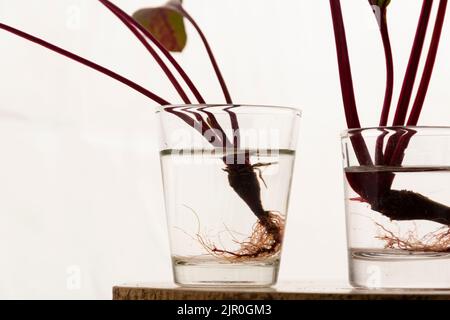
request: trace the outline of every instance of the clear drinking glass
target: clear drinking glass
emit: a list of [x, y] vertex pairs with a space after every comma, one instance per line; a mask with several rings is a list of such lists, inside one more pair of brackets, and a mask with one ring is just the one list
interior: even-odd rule
[[342, 143], [344, 160], [345, 192], [350, 282], [357, 287], [392, 288], [450, 288], [450, 127], [381, 127], [375, 128], [348, 130], [342, 134]]
[[158, 112], [161, 128], [161, 159], [166, 209], [175, 283], [182, 285], [268, 286], [275, 283], [277, 278], [294, 163], [300, 112], [292, 108], [263, 106], [233, 105], [186, 105], [162, 107]]

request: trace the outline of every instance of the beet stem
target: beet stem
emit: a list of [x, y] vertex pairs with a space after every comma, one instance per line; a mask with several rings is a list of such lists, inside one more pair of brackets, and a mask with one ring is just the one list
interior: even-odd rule
[[415, 100], [408, 120], [407, 125], [412, 126], [417, 125], [419, 118], [425, 99], [431, 78], [433, 71], [438, 50], [447, 7], [447, 0], [441, 0], [439, 6], [436, 20], [428, 54], [421, 81], [419, 87], [417, 95]]
[[165, 47], [149, 32], [130, 16], [120, 8], [107, 0], [101, 0], [108, 4], [110, 8], [119, 14], [137, 29], [158, 48], [173, 66], [177, 71], [183, 79], [196, 98], [199, 104], [203, 104], [206, 102], [190, 78], [181, 66]]
[[240, 147], [240, 134], [239, 125], [238, 121], [237, 116], [231, 109], [235, 108], [238, 106], [234, 105], [223, 109], [229, 114], [229, 115], [233, 132], [233, 142], [235, 153]]
[[414, 41], [411, 52], [400, 95], [396, 111], [393, 122], [394, 127], [404, 125], [412, 93], [417, 72], [424, 43], [432, 7], [433, 0], [424, 0], [418, 24]]
[[[392, 49], [390, 40], [388, 27], [387, 20], [387, 7], [383, 6], [380, 13], [381, 15], [379, 18], [380, 29], [380, 33], [382, 40], [385, 54], [386, 72], [386, 83], [385, 94], [382, 111], [380, 119], [379, 126], [386, 126], [388, 121], [392, 101], [394, 82], [394, 69]], [[384, 139], [387, 134], [386, 131], [377, 138], [375, 154], [375, 161], [376, 165], [382, 165], [384, 161], [383, 148], [384, 143]], [[369, 0], [369, 4], [373, 3]]]
[[[204, 33], [198, 24], [195, 20], [183, 7], [183, 6], [168, 2], [167, 7], [178, 12], [190, 22], [199, 35], [203, 43], [215, 73], [220, 85], [225, 98], [227, 104], [233, 104], [233, 102], [227, 86], [221, 71], [211, 47]], [[239, 149], [240, 137], [239, 130], [239, 126], [236, 114], [230, 110], [234, 107], [230, 107], [223, 109], [228, 113], [230, 117], [231, 122], [233, 131], [233, 143], [235, 151]], [[211, 119], [214, 123], [218, 123], [213, 114]], [[226, 136], [223, 130], [218, 125], [218, 128], [224, 136]]]
[[[205, 104], [205, 101], [193, 83], [183, 69], [176, 61], [170, 53], [155, 37], [124, 11], [107, 0], [98, 0], [118, 17], [133, 33], [138, 39], [147, 49], [163, 70], [182, 98], [185, 104], [189, 104], [191, 103], [181, 86], [165, 63], [145, 39], [146, 37], [157, 46], [160, 51], [162, 52], [175, 68], [188, 86], [200, 104]], [[210, 129], [214, 129], [219, 130], [223, 138], [227, 138], [224, 131], [213, 114], [208, 112], [204, 111], [211, 120], [211, 125]], [[198, 113], [189, 110], [185, 107], [184, 111], [195, 115], [197, 121], [203, 121]], [[217, 140], [222, 141], [222, 139], [216, 135], [214, 136]], [[206, 132], [206, 128], [201, 131]], [[204, 107], [199, 109], [203, 111]], [[206, 126], [209, 124], [205, 123], [204, 125]]]
[[339, 70], [342, 94], [346, 118], [349, 129], [361, 127], [358, 116], [353, 86], [350, 63], [348, 52], [345, 30], [340, 3], [340, 0], [330, 0], [330, 4], [333, 22]]
[[[206, 121], [205, 121], [194, 112], [185, 109], [189, 107], [182, 106], [184, 107], [171, 106], [165, 108], [165, 112], [166, 111], [173, 114], [178, 117], [188, 125], [199, 132], [202, 136], [206, 138], [205, 133], [209, 130], [211, 130]], [[213, 141], [209, 140], [208, 141], [213, 146], [219, 148], [223, 148], [223, 144], [220, 138], [213, 132], [211, 132], [214, 139]], [[195, 119], [191, 118], [187, 113], [194, 114]], [[178, 112], [177, 109], [183, 110]]]
[[[347, 180], [353, 190], [360, 195], [362, 199], [371, 205], [372, 210], [378, 211], [385, 216], [394, 220], [427, 220], [450, 225], [450, 207], [432, 200], [420, 194], [405, 190], [392, 190], [392, 184], [395, 178], [395, 173], [372, 173], [356, 176], [347, 173]], [[403, 126], [405, 122], [424, 43], [432, 7], [432, 0], [424, 0], [411, 53], [393, 123], [396, 126]], [[446, 12], [447, 0], [441, 0], [427, 58], [419, 89], [406, 125], [416, 126], [426, 95], [436, 58]], [[341, 78], [341, 84], [346, 112], [357, 113], [356, 108], [353, 108], [354, 98], [353, 89], [349, 88], [351, 77], [348, 57], [346, 53], [345, 37], [339, 1], [330, 0], [333, 16]], [[377, 140], [375, 150], [375, 161], [376, 165], [401, 166], [405, 156], [405, 151], [417, 130], [405, 128], [394, 133], [389, 139], [383, 156], [383, 141], [389, 131], [381, 129], [381, 133]], [[386, 8], [382, 8], [382, 15], [380, 23], [380, 30], [385, 51], [387, 76], [385, 96], [382, 113], [380, 120], [380, 127], [386, 126], [388, 120], [393, 88], [393, 67], [392, 50], [388, 33], [386, 14]], [[359, 146], [352, 141], [358, 160], [362, 166], [359, 155], [360, 151]], [[353, 120], [350, 114], [347, 118], [347, 123]], [[363, 139], [360, 135], [357, 139]]]
[[394, 81], [394, 70], [393, 57], [388, 28], [387, 21], [387, 12], [386, 8], [383, 8], [382, 13], [380, 24], [380, 31], [382, 39], [384, 49], [385, 53], [386, 67], [386, 85], [385, 94], [382, 112], [379, 125], [382, 126], [386, 126], [388, 121], [391, 103], [392, 101]]
[[126, 16], [111, 6], [110, 2], [106, 0], [99, 0], [102, 4], [110, 10], [116, 17], [122, 21], [122, 22], [135, 36], [144, 46], [152, 56], [166, 75], [184, 102], [184, 103], [189, 104], [191, 103], [189, 98], [178, 81], [170, 70], [158, 54], [153, 48], [146, 40], [145, 38], [130, 22]]
[[201, 108], [197, 109], [206, 114], [205, 115], [207, 116], [211, 123], [211, 128], [214, 129], [219, 130], [219, 131], [222, 135], [222, 136], [224, 143], [224, 149], [227, 145], [231, 145], [231, 143], [228, 139], [225, 132], [220, 125], [217, 120], [214, 114], [213, 113], [208, 111], [209, 106], [205, 106], [203, 107], [199, 107]]
[[161, 105], [166, 105], [170, 104], [169, 102], [148, 90], [132, 81], [104, 67], [84, 58], [41, 39], [17, 29], [2, 23], [0, 23], [0, 28], [8, 32], [32, 42], [37, 44], [57, 53], [82, 64], [106, 75], [128, 86], [152, 100]]
[[[441, 0], [439, 6], [436, 19], [432, 37], [421, 81], [419, 87], [417, 95], [415, 100], [408, 120], [407, 125], [412, 126], [417, 125], [419, 118], [427, 92], [431, 78], [437, 54], [447, 7], [447, 0]], [[401, 137], [400, 141], [393, 139], [386, 150], [386, 159], [387, 163], [396, 164], [400, 165], [404, 156], [404, 153], [413, 135], [406, 135], [405, 137]]]
[[172, 3], [167, 4], [168, 9], [169, 8], [176, 11], [186, 18], [192, 25], [195, 29], [199, 35], [203, 43], [208, 55], [216, 75], [224, 95], [227, 104], [231, 104], [233, 103], [227, 86], [221, 71], [215, 57], [211, 47], [205, 35], [200, 27], [194, 19], [181, 5], [177, 5]]
[[[341, 87], [345, 113], [347, 124], [349, 129], [361, 127], [357, 111], [352, 78], [345, 31], [341, 8], [339, 0], [330, 0], [330, 5], [332, 16], [336, 46], [337, 57], [339, 69]], [[358, 161], [363, 165], [371, 165], [372, 161], [363, 137], [359, 134], [354, 134], [351, 139]]]

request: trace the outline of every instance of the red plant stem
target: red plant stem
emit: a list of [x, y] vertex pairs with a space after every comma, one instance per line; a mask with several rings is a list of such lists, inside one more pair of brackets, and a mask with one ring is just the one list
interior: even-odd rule
[[[227, 104], [233, 104], [232, 99], [225, 81], [221, 71], [215, 57], [211, 47], [205, 35], [200, 27], [194, 19], [181, 5], [170, 2], [165, 6], [179, 13], [189, 21], [196, 30], [200, 37], [203, 43], [208, 55], [218, 80], [224, 95]], [[223, 109], [229, 114], [233, 131], [233, 140], [234, 148], [236, 151], [239, 147], [240, 140], [239, 135], [239, 125], [236, 114], [231, 110], [233, 106]], [[213, 114], [211, 118], [212, 122], [218, 124]], [[226, 136], [223, 130], [221, 130], [225, 137]]]
[[15, 35], [35, 43], [46, 48], [66, 57], [85, 65], [110, 77], [130, 87], [140, 93], [146, 96], [157, 103], [161, 105], [166, 105], [170, 104], [169, 102], [132, 81], [104, 67], [84, 58], [79, 56], [59, 47], [48, 42], [12, 27], [2, 23], [0, 23], [0, 28]]
[[375, 154], [375, 164], [378, 165], [382, 165], [384, 162], [384, 157], [383, 150], [384, 140], [386, 136], [389, 132], [387, 130], [381, 129], [379, 129], [383, 132], [377, 137], [375, 149], [376, 147]]
[[424, 0], [418, 24], [414, 41], [411, 52], [410, 57], [404, 79], [393, 123], [394, 126], [399, 126], [404, 125], [410, 101], [419, 64], [427, 29], [432, 7], [433, 0]]
[[204, 121], [200, 114], [194, 111], [190, 110], [192, 108], [189, 106], [185, 106], [181, 108], [181, 110], [187, 113], [194, 115], [195, 118], [199, 123]]
[[[44, 47], [57, 53], [89, 67], [95, 70], [105, 74], [118, 81], [123, 83], [161, 105], [169, 105], [171, 103], [158, 96], [141, 86], [106, 68], [86, 59], [41, 39], [7, 25], [0, 23], [0, 29], [2, 29]], [[167, 111], [177, 116], [191, 127], [198, 130], [202, 135], [209, 129], [204, 121], [199, 122], [194, 120], [187, 115], [175, 110], [175, 106], [171, 108], [166, 108]], [[216, 139], [213, 141], [209, 141], [215, 146], [219, 147], [223, 145]]]
[[[84, 58], [70, 52], [46, 41], [36, 37], [17, 29], [2, 23], [0, 23], [0, 28], [15, 35], [37, 44], [57, 53], [77, 62], [78, 62], [104, 74], [128, 86], [159, 104], [162, 105], [170, 105], [170, 102], [169, 102], [141, 86], [126, 78], [104, 67]], [[177, 107], [170, 107], [165, 110], [177, 116], [191, 127], [199, 131], [203, 135], [206, 131], [210, 129], [205, 121], [196, 121], [187, 115], [175, 110]], [[221, 147], [224, 145], [215, 137], [214, 141], [208, 141], [217, 147]]]
[[231, 143], [227, 137], [225, 132], [224, 131], [221, 127], [216, 118], [214, 114], [208, 111], [209, 106], [205, 106], [203, 107], [197, 108], [201, 111], [207, 116], [210, 122], [211, 128], [218, 130], [222, 135], [222, 139], [220, 140], [224, 141], [224, 146], [223, 144], [224, 149], [227, 145], [231, 145]]
[[[434, 29], [427, 58], [427, 59], [418, 92], [409, 118], [407, 124], [411, 126], [417, 125], [420, 114], [429, 84], [431, 77], [438, 48], [447, 5], [447, 0], [440, 2]], [[394, 135], [389, 141], [386, 149], [385, 160], [386, 163], [395, 163], [399, 165], [402, 163], [399, 157], [403, 155], [405, 150], [407, 147], [412, 136], [401, 138], [408, 141], [400, 143], [398, 136]]]
[[386, 85], [385, 94], [382, 112], [380, 120], [379, 126], [386, 126], [388, 121], [390, 108], [392, 100], [394, 83], [394, 70], [393, 57], [388, 28], [387, 21], [387, 12], [386, 8], [383, 8], [381, 13], [380, 22], [380, 31], [384, 49], [385, 53], [386, 67]]
[[[155, 37], [124, 11], [107, 0], [98, 0], [110, 10], [128, 27], [150, 52], [174, 85], [182, 97], [185, 103], [190, 104], [190, 102], [176, 79], [158, 55], [146, 41], [143, 35], [156, 45], [178, 72], [190, 89], [200, 104], [205, 104], [205, 101], [187, 74], [170, 53]], [[205, 112], [211, 121], [212, 127], [220, 132], [222, 136], [222, 139], [216, 135], [216, 139], [221, 141], [226, 135], [213, 114], [203, 111], [201, 107], [199, 110]], [[197, 121], [202, 121], [201, 116], [197, 113], [189, 110], [185, 111], [195, 115]], [[203, 122], [202, 126], [208, 126], [208, 122]]]
[[[448, 0], [441, 0], [439, 6], [436, 19], [435, 24], [426, 62], [416, 98], [413, 105], [407, 124], [409, 126], [413, 126], [417, 125], [432, 75], [437, 54], [446, 12], [447, 4]], [[390, 165], [401, 165], [403, 160], [405, 151], [409, 144], [410, 140], [416, 132], [412, 130], [406, 135], [404, 135], [399, 138], [394, 140], [396, 142], [390, 149], [391, 154], [388, 159]]]
[[412, 108], [407, 124], [409, 126], [413, 126], [417, 125], [418, 121], [425, 99], [431, 78], [438, 50], [439, 45], [446, 12], [447, 4], [448, 0], [441, 0], [439, 6], [433, 33], [427, 58], [417, 95]]
[[216, 60], [210, 45], [206, 37], [203, 32], [199, 26], [193, 18], [182, 6], [169, 3], [167, 7], [174, 10], [178, 12], [182, 15], [191, 23], [198, 33], [204, 45], [209, 57], [221, 87], [227, 104], [232, 104], [232, 99], [221, 71]]
[[184, 70], [176, 60], [164, 46], [149, 32], [124, 11], [118, 7], [108, 0], [104, 0], [103, 2], [108, 3], [109, 7], [116, 13], [123, 17], [129, 23], [137, 29], [154, 44], [163, 54], [173, 66], [181, 76], [200, 104], [206, 104], [204, 99], [192, 81]]
[[361, 127], [357, 112], [355, 97], [354, 92], [349, 58], [346, 37], [341, 8], [339, 0], [330, 0], [331, 11], [332, 15], [336, 45], [341, 87], [346, 119], [349, 129]]
[[[380, 8], [380, 15], [379, 19], [380, 29], [380, 34], [382, 39], [385, 56], [386, 68], [386, 84], [385, 93], [382, 111], [380, 119], [379, 126], [386, 126], [388, 121], [392, 99], [393, 94], [394, 80], [394, 70], [393, 57], [387, 22], [387, 7], [383, 6], [385, 7]], [[385, 135], [389, 134], [385, 130], [377, 139], [376, 143], [375, 158], [375, 165], [382, 165], [384, 160], [383, 149]], [[370, 0], [369, 2], [371, 5], [372, 3]]]
[[231, 109], [238, 107], [235, 105], [233, 105], [225, 108], [224, 107], [225, 113], [226, 111], [229, 115], [233, 132], [233, 144], [236, 150], [240, 148], [240, 131], [237, 116]]
[[189, 104], [191, 103], [188, 97], [180, 84], [173, 74], [150, 44], [146, 41], [145, 37], [132, 25], [126, 17], [116, 10], [110, 5], [109, 1], [103, 0], [98, 0], [106, 7], [125, 24], [125, 25], [136, 37], [144, 46], [149, 52], [161, 68], [168, 78], [184, 102], [184, 103]]
[[[361, 127], [357, 111], [352, 78], [349, 58], [345, 30], [340, 3], [340, 0], [330, 0], [330, 5], [332, 16], [336, 45], [337, 57], [339, 69], [341, 87], [345, 113], [347, 124], [349, 129]], [[353, 135], [352, 140], [358, 160], [361, 165], [372, 165], [372, 161], [369, 152], [362, 136], [360, 135]]]
[[405, 134], [404, 132], [398, 139], [397, 146], [393, 155], [390, 160], [390, 162], [386, 165], [393, 166], [399, 166], [402, 164], [405, 154], [404, 150], [405, 151], [408, 146], [411, 139], [417, 132], [416, 130], [406, 128]]
[[[197, 127], [201, 128], [200, 134], [201, 133], [206, 139], [205, 134], [207, 130], [210, 135], [214, 136], [215, 140], [213, 141], [216, 141], [221, 142], [223, 147], [224, 147], [223, 138], [225, 137], [221, 136], [218, 136], [217, 134], [212, 128], [207, 121], [204, 121], [201, 115], [195, 110], [191, 110], [191, 106], [183, 106], [185, 107], [180, 107], [182, 111], [193, 115], [197, 121]], [[222, 136], [225, 133], [221, 132]]]
[[[173, 114], [178, 117], [187, 124], [191, 127], [198, 131], [202, 136], [206, 138], [205, 135], [206, 132], [211, 129], [206, 122], [199, 119], [195, 114], [195, 112], [186, 110], [187, 106], [170, 106], [163, 109], [166, 111]], [[212, 134], [210, 138], [214, 138], [214, 140], [208, 140], [213, 146], [218, 148], [223, 147], [223, 144], [219, 138], [212, 132]], [[197, 121], [193, 119], [188, 115], [182, 112], [188, 112], [192, 114], [196, 117]], [[182, 111], [178, 111], [175, 109], [181, 109]]]
[[[182, 111], [194, 115], [195, 119], [196, 119], [198, 124], [202, 126], [202, 132], [201, 130], [202, 135], [209, 130], [209, 134], [210, 134], [214, 135], [215, 139], [220, 142], [224, 142], [223, 141], [225, 137], [226, 138], [224, 131], [220, 129], [219, 128], [221, 136], [218, 136], [216, 132], [212, 128], [217, 128], [218, 124], [211, 123], [211, 125], [207, 122], [209, 121], [204, 121], [201, 115], [195, 110], [191, 110], [191, 106], [183, 106], [185, 107], [180, 107]], [[212, 117], [215, 119], [214, 115], [212, 113], [202, 110], [207, 107], [201, 107], [203, 108], [198, 108], [198, 110], [203, 112], [208, 116], [209, 116], [210, 121], [214, 121], [210, 119]], [[222, 143], [222, 146], [224, 147], [226, 146]]]
[[[387, 158], [386, 153], [383, 159], [383, 165], [394, 167], [399, 166], [402, 164], [405, 154], [404, 152], [408, 146], [411, 139], [417, 131], [407, 128], [403, 128], [405, 129], [400, 129], [389, 139], [388, 144], [388, 149], [390, 142], [394, 147], [392, 149], [393, 155], [388, 157]], [[385, 180], [380, 183], [379, 189], [390, 190], [395, 178], [395, 174], [390, 174], [386, 175]]]

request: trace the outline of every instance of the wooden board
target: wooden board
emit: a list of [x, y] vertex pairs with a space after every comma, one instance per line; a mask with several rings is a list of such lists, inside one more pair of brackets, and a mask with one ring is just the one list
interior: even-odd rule
[[356, 289], [344, 284], [308, 282], [298, 283], [282, 283], [274, 287], [268, 288], [219, 288], [215, 287], [205, 288], [193, 288], [179, 287], [172, 284], [132, 284], [113, 287], [113, 299], [116, 300], [248, 300], [307, 300], [316, 299], [339, 300], [373, 300], [396, 299], [431, 300], [441, 299], [450, 300], [450, 290], [433, 290], [393, 289], [389, 290], [377, 289]]

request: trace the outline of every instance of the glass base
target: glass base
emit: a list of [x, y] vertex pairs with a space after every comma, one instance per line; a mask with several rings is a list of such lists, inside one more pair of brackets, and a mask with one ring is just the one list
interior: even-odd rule
[[279, 265], [279, 260], [244, 262], [241, 263], [221, 261], [215, 258], [210, 257], [200, 258], [189, 258], [173, 257], [173, 270], [175, 283], [182, 286], [190, 286], [194, 287], [203, 286], [238, 287], [265, 287], [274, 285], [277, 281]]
[[450, 253], [428, 252], [412, 252], [400, 250], [376, 249], [358, 249], [352, 249], [349, 253], [349, 276], [351, 285], [355, 287], [370, 288], [396, 288], [400, 289], [404, 288], [417, 289], [450, 289]]

